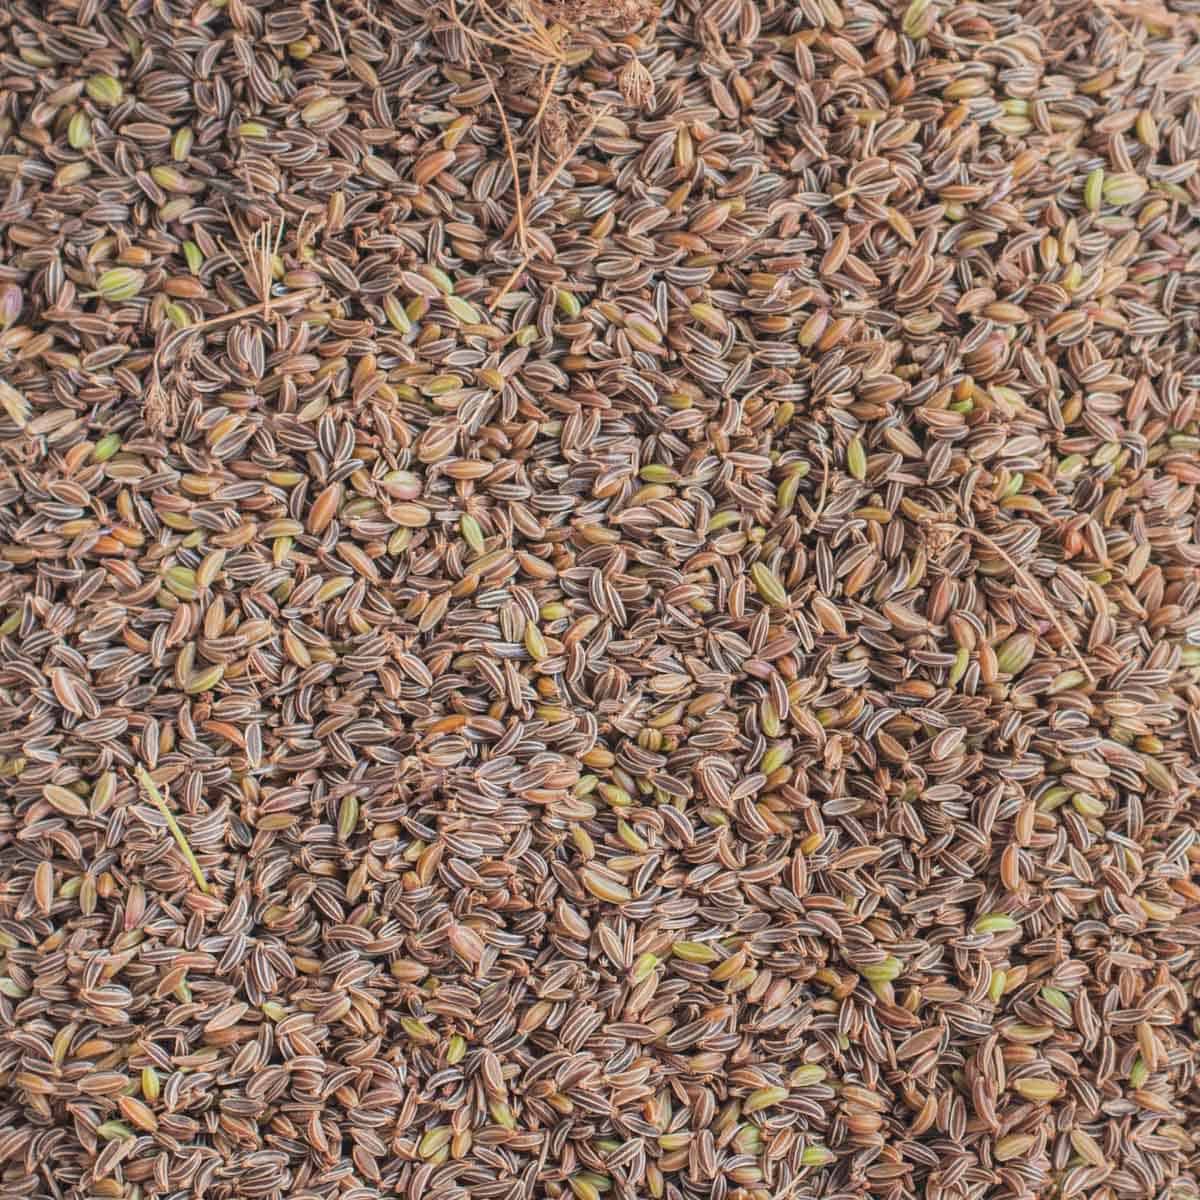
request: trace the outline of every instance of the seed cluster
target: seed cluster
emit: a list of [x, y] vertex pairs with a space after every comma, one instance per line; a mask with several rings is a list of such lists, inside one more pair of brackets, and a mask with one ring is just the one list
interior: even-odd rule
[[643, 1200], [1196, 1200], [1200, 1187], [1200, 2], [1146, 0], [612, 0], [14, 0], [0, 6], [0, 1193], [13, 1200]]

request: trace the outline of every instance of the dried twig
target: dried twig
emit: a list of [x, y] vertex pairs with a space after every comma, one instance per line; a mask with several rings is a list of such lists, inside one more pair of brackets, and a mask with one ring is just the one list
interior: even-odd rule
[[[261, 301], [255, 304], [227, 313], [221, 314], [178, 330], [174, 333], [160, 346], [156, 348], [152, 359], [153, 387], [159, 387], [160, 360], [173, 346], [184, 341], [193, 334], [250, 316], [270, 315], [270, 301]], [[277, 298], [275, 302], [277, 306], [288, 306], [308, 299], [317, 294], [321, 289], [317, 287], [311, 287], [306, 289]]]
[[345, 47], [337, 21], [336, 11], [334, 7], [333, 0], [325, 0], [328, 17], [331, 24], [343, 64], [348, 67], [348, 60]]
[[814, 531], [822, 518], [827, 499], [830, 470], [830, 457], [827, 451], [822, 454], [822, 463], [823, 471], [820, 492], [817, 507], [809, 526], [809, 532]]
[[161, 792], [147, 771], [140, 764], [136, 769], [136, 776], [151, 800], [164, 816], [168, 827], [181, 852], [189, 865], [200, 890], [207, 893], [209, 889], [207, 881], [196, 857]]
[[528, 242], [524, 203], [521, 188], [521, 183], [515, 147], [506, 113], [491, 75], [472, 50], [471, 56], [487, 81], [501, 122], [506, 149], [513, 177], [513, 188], [518, 237], [523, 254], [528, 255]]
[[[544, 195], [553, 184], [559, 174], [572, 159], [582, 143], [595, 127], [596, 123], [610, 111], [611, 106], [605, 105], [603, 109], [593, 114], [585, 127], [572, 144], [554, 164], [550, 172], [533, 193], [532, 199], [537, 199]], [[493, 313], [503, 299], [511, 289], [519, 276], [529, 265], [533, 255], [527, 253], [510, 276], [499, 293], [488, 305], [489, 311]], [[505, 236], [512, 232], [510, 227]]]
[[961, 533], [969, 537], [974, 537], [999, 556], [1014, 573], [1021, 584], [1035, 595], [1041, 607], [1084, 674], [1092, 684], [1096, 684], [1096, 678], [1065, 629], [1039, 582], [1018, 564], [1006, 550], [989, 535], [972, 526], [960, 526], [951, 522], [943, 526], [947, 532]]

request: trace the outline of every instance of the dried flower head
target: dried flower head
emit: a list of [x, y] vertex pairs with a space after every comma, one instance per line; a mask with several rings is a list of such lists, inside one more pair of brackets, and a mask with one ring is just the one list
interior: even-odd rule
[[627, 103], [633, 108], [645, 110], [653, 106], [655, 95], [655, 84], [649, 69], [636, 58], [631, 58], [622, 68], [618, 76], [618, 85]]
[[570, 139], [570, 120], [562, 103], [555, 97], [550, 97], [545, 104], [538, 126], [538, 133], [544, 145], [553, 155], [558, 156], [568, 147]]
[[612, 29], [631, 30], [657, 19], [660, 9], [652, 0], [533, 0], [534, 6], [539, 9], [547, 21], [552, 21], [571, 27], [593, 24]]

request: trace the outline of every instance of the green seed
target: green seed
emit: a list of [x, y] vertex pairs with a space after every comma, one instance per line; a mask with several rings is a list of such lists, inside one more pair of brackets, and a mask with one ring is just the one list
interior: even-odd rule
[[454, 285], [450, 276], [443, 270], [435, 266], [427, 264], [420, 268], [420, 273], [431, 282], [446, 296], [452, 295], [454, 291]]
[[579, 1175], [568, 1178], [568, 1184], [573, 1195], [579, 1200], [600, 1200], [600, 1192], [591, 1181]]
[[803, 1166], [816, 1167], [822, 1167], [834, 1161], [835, 1155], [828, 1148], [818, 1145], [809, 1145], [801, 1153], [801, 1162]]
[[743, 1113], [750, 1114], [779, 1103], [788, 1097], [789, 1092], [786, 1087], [769, 1086], [757, 1089], [749, 1094], [743, 1104]]
[[689, 962], [700, 963], [708, 963], [717, 961], [720, 956], [710, 945], [692, 941], [679, 941], [672, 944], [671, 951], [672, 955]]
[[1061, 1093], [1061, 1086], [1058, 1081], [1041, 1078], [1021, 1078], [1012, 1084], [1013, 1089], [1024, 1098], [1036, 1102], [1046, 1102], [1057, 1098]]
[[669, 484], [675, 482], [679, 479], [678, 472], [664, 464], [649, 464], [641, 468], [639, 476], [643, 481], [653, 484]]
[[1070, 1000], [1064, 992], [1054, 987], [1046, 986], [1041, 989], [1042, 998], [1065, 1015], [1071, 1016], [1072, 1008]]
[[632, 894], [628, 888], [593, 869], [585, 867], [580, 872], [580, 881], [586, 889], [599, 899], [612, 903], [622, 903], [632, 899]]
[[994, 1146], [994, 1157], [1001, 1162], [1014, 1158], [1026, 1153], [1036, 1141], [1035, 1135], [1025, 1135], [1010, 1135], [999, 1139]]
[[425, 1045], [436, 1044], [438, 1039], [435, 1033], [415, 1018], [409, 1017], [401, 1017], [400, 1022], [401, 1028], [412, 1040]]
[[1142, 755], [1142, 761], [1147, 781], [1158, 790], [1173, 795], [1177, 790], [1178, 786], [1172, 772], [1158, 760], [1148, 755]]
[[185, 600], [195, 599], [198, 595], [194, 571], [189, 568], [178, 566], [171, 566], [163, 573], [164, 584], [171, 593]]
[[449, 1040], [447, 1048], [446, 1058], [448, 1065], [456, 1065], [463, 1060], [467, 1051], [467, 1042], [461, 1034], [453, 1034]]
[[641, 955], [635, 962], [631, 972], [632, 982], [636, 984], [642, 982], [656, 970], [660, 962], [659, 958], [653, 954], [648, 952]]
[[1129, 1080], [1131, 1087], [1137, 1089], [1142, 1087], [1149, 1077], [1149, 1069], [1147, 1064], [1140, 1054], [1135, 1059], [1134, 1063], [1130, 1071]]
[[184, 241], [182, 249], [190, 272], [194, 275], [199, 273], [205, 257], [197, 244], [191, 241]]
[[155, 182], [167, 192], [190, 192], [196, 190], [196, 185], [175, 168], [163, 165], [151, 167], [150, 174]]
[[305, 124], [310, 125], [316, 124], [340, 112], [345, 106], [345, 100], [341, 97], [327, 96], [311, 101], [301, 111], [301, 119]]
[[98, 105], [110, 107], [119, 103], [123, 97], [123, 88], [121, 83], [111, 75], [101, 73], [91, 76], [84, 85], [88, 96]]
[[191, 318], [186, 309], [176, 303], [169, 303], [164, 310], [168, 320], [178, 329], [186, 328], [192, 324]]
[[525, 627], [523, 642], [527, 651], [535, 661], [541, 661], [549, 656], [549, 650], [544, 636], [534, 623], [528, 622]]
[[1017, 633], [1008, 638], [997, 651], [996, 658], [998, 669], [1003, 673], [1009, 675], [1018, 675], [1032, 662], [1036, 649], [1036, 638], [1030, 633]]
[[460, 531], [469, 548], [476, 554], [484, 553], [485, 544], [482, 529], [477, 519], [469, 514], [464, 514], [460, 521]]
[[172, 140], [171, 150], [173, 161], [182, 162], [187, 159], [194, 143], [194, 133], [190, 126], [185, 126], [177, 130]]
[[1063, 787], [1051, 787], [1038, 799], [1038, 812], [1051, 812], [1062, 806], [1066, 801], [1070, 799], [1071, 793], [1070, 789]]
[[633, 805], [633, 797], [627, 790], [616, 785], [608, 784], [600, 784], [598, 790], [601, 796], [611, 805], [615, 807], [627, 807]]
[[412, 329], [412, 323], [404, 307], [394, 294], [388, 294], [381, 303], [386, 318], [397, 331], [403, 334], [408, 334]]
[[932, 10], [932, 0], [911, 0], [902, 21], [902, 31], [907, 37], [915, 39], [922, 37], [928, 32], [932, 25], [935, 14]]
[[1102, 818], [1107, 810], [1107, 806], [1103, 801], [1084, 792], [1075, 792], [1071, 799], [1072, 805], [1081, 816], [1092, 818]]
[[1135, 173], [1120, 173], [1106, 177], [1103, 182], [1102, 190], [1105, 201], [1115, 206], [1123, 206], [1136, 203], [1144, 197], [1148, 189], [1147, 181]]
[[823, 1082], [827, 1075], [826, 1070], [819, 1065], [811, 1064], [806, 1064], [795, 1069], [789, 1077], [790, 1087], [801, 1088], [815, 1086]]
[[1001, 913], [992, 913], [979, 917], [972, 926], [974, 933], [995, 933], [1015, 930], [1019, 927], [1017, 922], [1009, 915]]
[[418, 1153], [421, 1158], [428, 1159], [432, 1157], [440, 1150], [449, 1144], [453, 1137], [453, 1130], [450, 1125], [437, 1127], [425, 1133], [418, 1144]]
[[123, 1122], [114, 1120], [102, 1123], [96, 1127], [96, 1133], [105, 1140], [128, 1139], [136, 1136], [133, 1130]]
[[871, 983], [887, 983], [893, 981], [902, 973], [902, 963], [895, 956], [889, 956], [881, 962], [867, 965], [859, 969], [861, 975]]
[[225, 668], [224, 664], [217, 664], [191, 676], [183, 689], [189, 694], [198, 694], [213, 690], [221, 680], [224, 674]]
[[318, 590], [315, 598], [318, 603], [325, 603], [342, 594], [353, 586], [354, 579], [349, 576], [339, 576], [329, 580]]
[[626, 322], [626, 328], [642, 339], [655, 345], [660, 345], [663, 339], [661, 332], [655, 326], [640, 318], [629, 318]]
[[765, 563], [760, 561], [753, 564], [750, 570], [751, 578], [761, 598], [771, 606], [782, 608], [787, 607], [788, 601], [787, 593], [781, 581]]
[[722, 313], [712, 305], [705, 303], [692, 303], [689, 308], [690, 313], [697, 321], [718, 333], [724, 333], [728, 328], [728, 322]]
[[1103, 167], [1096, 167], [1088, 174], [1084, 189], [1084, 203], [1089, 212], [1098, 212], [1101, 206], [1105, 179], [1105, 173]]
[[1007, 972], [1000, 970], [996, 970], [993, 974], [989, 984], [988, 995], [993, 1004], [998, 1003], [1004, 993], [1007, 980]]
[[502, 1101], [490, 1101], [488, 1107], [493, 1120], [499, 1125], [513, 1131], [517, 1126], [516, 1118], [509, 1105]]
[[120, 436], [116, 434], [107, 434], [97, 442], [92, 451], [92, 457], [97, 462], [104, 462], [110, 460], [120, 449], [122, 444]]
[[78, 111], [72, 117], [68, 125], [67, 132], [68, 143], [73, 149], [82, 150], [88, 147], [92, 142], [90, 117], [84, 112]]
[[786, 763], [793, 753], [793, 747], [789, 744], [772, 747], [764, 755], [760, 766], [763, 773], [770, 775]]
[[953, 663], [948, 676], [948, 685], [953, 688], [962, 680], [968, 668], [970, 660], [969, 651], [964, 647], [959, 647], [956, 651]]
[[131, 299], [139, 295], [145, 279], [143, 272], [130, 268], [114, 268], [103, 272], [97, 282], [97, 291], [106, 301], [117, 302]]
[[864, 480], [866, 476], [867, 466], [866, 454], [861, 439], [856, 435], [847, 446], [846, 455], [847, 468], [852, 476], [859, 481]]
[[448, 296], [445, 302], [447, 309], [456, 317], [465, 324], [476, 324], [480, 322], [481, 315], [474, 305], [456, 296]]
[[339, 806], [338, 815], [338, 835], [341, 841], [347, 841], [357, 827], [360, 808], [358, 799], [353, 794], [343, 798]]
[[1086, 678], [1081, 670], [1069, 670], [1061, 673], [1053, 680], [1048, 690], [1048, 694], [1054, 694], [1075, 688], [1084, 683]]

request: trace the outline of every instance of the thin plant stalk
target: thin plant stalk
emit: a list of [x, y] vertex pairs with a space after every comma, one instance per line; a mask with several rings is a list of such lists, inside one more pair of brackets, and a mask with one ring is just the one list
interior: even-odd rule
[[136, 775], [149, 797], [165, 818], [169, 830], [188, 864], [200, 890], [206, 894], [209, 890], [209, 886], [199, 863], [174, 815], [168, 807], [163, 795], [146, 770], [140, 764], [136, 769]]

